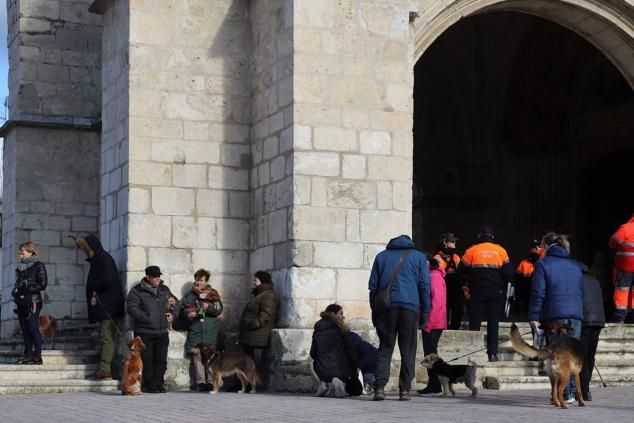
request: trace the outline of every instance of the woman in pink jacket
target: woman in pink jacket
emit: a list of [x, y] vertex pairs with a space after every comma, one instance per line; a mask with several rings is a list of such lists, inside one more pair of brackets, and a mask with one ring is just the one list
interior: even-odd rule
[[[426, 326], [422, 330], [422, 337], [424, 352], [425, 355], [437, 353], [437, 347], [443, 330], [447, 328], [446, 295], [445, 270], [439, 267], [438, 261], [431, 256], [428, 256], [431, 280], [431, 304], [429, 318]], [[421, 395], [437, 394], [442, 392], [441, 385], [437, 374], [431, 369], [427, 369], [428, 375], [428, 386], [417, 392]]]

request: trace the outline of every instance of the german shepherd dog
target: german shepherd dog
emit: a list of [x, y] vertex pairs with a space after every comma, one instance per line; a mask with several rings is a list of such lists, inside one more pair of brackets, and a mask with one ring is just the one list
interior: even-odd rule
[[563, 395], [564, 390], [571, 376], [575, 375], [576, 397], [580, 407], [585, 405], [581, 392], [580, 372], [582, 368], [585, 353], [583, 343], [569, 335], [570, 327], [560, 323], [552, 322], [548, 324], [547, 333], [548, 343], [545, 349], [537, 350], [527, 344], [521, 336], [517, 327], [513, 322], [511, 329], [511, 339], [513, 347], [517, 352], [530, 358], [536, 357], [543, 361], [545, 371], [551, 381], [551, 404], [568, 410], [569, 406], [564, 402]]
[[141, 379], [143, 368], [143, 363], [141, 357], [141, 351], [145, 349], [145, 345], [139, 336], [138, 336], [128, 342], [128, 345], [131, 351], [126, 360], [123, 367], [122, 372], [121, 387], [122, 395], [128, 395], [133, 396], [142, 395], [141, 388]]
[[242, 389], [237, 393], [244, 393], [246, 389], [247, 383], [251, 386], [251, 393], [256, 393], [256, 385], [259, 381], [255, 364], [251, 357], [245, 353], [241, 352], [218, 352], [213, 347], [208, 344], [203, 342], [198, 344], [190, 350], [195, 354], [200, 353], [202, 363], [209, 371], [213, 378], [213, 389], [210, 394], [217, 394], [222, 384], [222, 378], [236, 374], [241, 383]]

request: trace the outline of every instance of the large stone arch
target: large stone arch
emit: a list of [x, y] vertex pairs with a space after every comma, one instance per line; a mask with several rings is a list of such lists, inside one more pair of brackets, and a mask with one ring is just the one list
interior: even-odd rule
[[615, 66], [621, 72], [632, 88], [634, 88], [634, 6], [629, 2], [621, 0], [502, 0], [469, 0], [447, 1], [421, 1], [420, 18], [414, 23], [413, 42], [414, 63], [421, 57], [429, 46], [446, 30], [461, 19], [471, 15], [495, 11], [512, 11], [535, 15], [555, 22], [577, 33], [598, 48]]

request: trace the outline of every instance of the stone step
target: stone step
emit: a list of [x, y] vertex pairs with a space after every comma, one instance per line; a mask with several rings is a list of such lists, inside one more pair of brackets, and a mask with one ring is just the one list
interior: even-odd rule
[[[481, 378], [484, 386], [496, 386], [496, 389], [503, 390], [526, 389], [550, 389], [550, 382], [547, 376], [501, 376], [497, 377], [490, 377], [488, 381], [484, 381], [484, 378]], [[634, 385], [634, 375], [603, 375], [603, 379], [608, 386], [630, 386]], [[591, 386], [597, 387], [602, 386], [600, 380], [595, 373], [591, 382]], [[496, 381], [492, 384], [491, 379]]]
[[[98, 338], [84, 337], [74, 337], [60, 337], [56, 338], [55, 349], [57, 350], [90, 349], [95, 347], [98, 342]], [[0, 350], [19, 349], [23, 348], [25, 342], [21, 339], [6, 339], [4, 340], [0, 340]], [[52, 340], [47, 338], [43, 343], [43, 349], [48, 350], [52, 350]]]
[[[43, 362], [48, 365], [79, 364], [89, 364], [97, 362], [98, 358], [98, 351], [93, 349], [88, 350], [43, 350], [42, 353]], [[22, 350], [4, 350], [0, 352], [0, 363], [11, 364], [15, 364], [22, 356]]]
[[[634, 350], [625, 349], [619, 344], [610, 344], [612, 345], [607, 345], [597, 350], [595, 357], [598, 362], [609, 361], [622, 361], [622, 362], [634, 360]], [[498, 356], [501, 361], [525, 361], [526, 357], [518, 353], [511, 347], [501, 346], [499, 349]]]
[[[494, 363], [487, 363], [479, 373], [488, 376], [538, 376], [539, 368], [539, 363], [531, 361], [502, 361]], [[630, 362], [614, 361], [604, 361], [596, 363], [602, 376], [609, 375], [634, 375], [634, 363]]]
[[63, 393], [86, 392], [98, 392], [115, 391], [119, 390], [119, 381], [114, 380], [102, 381], [91, 381], [83, 379], [40, 380], [38, 379], [26, 379], [22, 380], [0, 380], [0, 395], [15, 394]]
[[6, 364], [0, 366], [0, 382], [10, 380], [52, 380], [75, 379], [82, 379], [89, 374], [97, 370], [97, 364], [67, 364], [57, 365], [53, 364], [35, 365], [14, 365]]

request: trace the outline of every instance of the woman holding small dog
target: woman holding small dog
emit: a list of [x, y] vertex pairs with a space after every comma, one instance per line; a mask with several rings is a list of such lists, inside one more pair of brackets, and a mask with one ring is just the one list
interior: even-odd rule
[[344, 322], [345, 317], [341, 305], [331, 304], [320, 314], [321, 319], [315, 323], [311, 346], [310, 355], [313, 360], [313, 368], [320, 382], [316, 396], [325, 396], [330, 390], [334, 388], [334, 396], [342, 398], [346, 396], [346, 380], [357, 377], [358, 352], [350, 330]]
[[205, 342], [215, 349], [217, 345], [220, 322], [218, 318], [224, 309], [218, 293], [209, 283], [211, 273], [204, 269], [199, 269], [194, 275], [195, 282], [191, 291], [184, 295], [180, 302], [180, 309], [191, 323], [188, 330], [185, 351], [191, 355], [190, 374], [194, 381], [191, 390], [210, 391], [212, 387], [212, 377], [202, 363], [200, 352], [196, 353], [191, 352], [192, 348], [198, 344]]
[[39, 315], [43, 305], [41, 292], [47, 288], [47, 274], [45, 266], [39, 259], [37, 255], [37, 245], [31, 241], [19, 245], [19, 254], [20, 262], [16, 270], [16, 281], [12, 293], [13, 299], [17, 307], [17, 313], [24, 340], [24, 354], [17, 364], [32, 364], [39, 365], [44, 364], [41, 357], [42, 343], [42, 336], [39, 330]]

